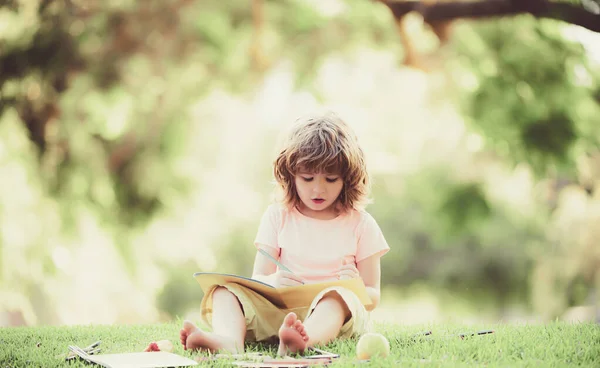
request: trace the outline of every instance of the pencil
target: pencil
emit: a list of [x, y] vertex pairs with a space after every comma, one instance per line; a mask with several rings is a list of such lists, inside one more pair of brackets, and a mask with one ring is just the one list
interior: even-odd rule
[[281, 269], [292, 274], [296, 276], [292, 271], [277, 260], [267, 252], [264, 250], [259, 248], [258, 251], [264, 255], [271, 261], [275, 264]]

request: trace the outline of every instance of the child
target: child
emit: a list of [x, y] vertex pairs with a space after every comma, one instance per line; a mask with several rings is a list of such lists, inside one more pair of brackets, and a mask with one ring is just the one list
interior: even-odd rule
[[[363, 208], [368, 195], [369, 179], [362, 151], [352, 130], [333, 113], [299, 120], [290, 135], [286, 145], [274, 161], [274, 175], [284, 197], [281, 203], [270, 205], [262, 217], [254, 244], [277, 259], [292, 272], [282, 271], [265, 256], [257, 251], [252, 278], [280, 287], [361, 277], [373, 302], [372, 309], [380, 302], [380, 257], [388, 251], [389, 247], [377, 223]], [[308, 347], [327, 343], [336, 338], [346, 338], [366, 332], [368, 328], [368, 312], [353, 292], [340, 287], [334, 287], [323, 290], [309, 307], [286, 310], [280, 309], [255, 292], [236, 284], [227, 284], [208, 290], [201, 303], [201, 320], [212, 328], [213, 332], [202, 331], [189, 321], [185, 321], [179, 336], [185, 349], [204, 349], [214, 351], [244, 352], [244, 341], [260, 341], [279, 340], [279, 354], [302, 352]]]

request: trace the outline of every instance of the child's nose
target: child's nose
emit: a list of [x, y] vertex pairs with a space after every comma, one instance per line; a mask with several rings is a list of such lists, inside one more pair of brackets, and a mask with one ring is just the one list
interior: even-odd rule
[[323, 191], [325, 186], [324, 185], [322, 182], [318, 181], [319, 182], [316, 182], [313, 188], [314, 191], [318, 193], [322, 192]]

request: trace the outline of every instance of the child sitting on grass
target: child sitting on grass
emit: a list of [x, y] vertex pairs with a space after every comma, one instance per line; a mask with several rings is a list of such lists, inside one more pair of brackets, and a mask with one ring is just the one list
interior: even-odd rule
[[255, 258], [252, 278], [280, 287], [361, 277], [373, 302], [368, 312], [353, 291], [340, 287], [333, 287], [323, 290], [308, 307], [281, 310], [259, 294], [240, 285], [231, 283], [214, 287], [207, 292], [201, 302], [201, 320], [212, 328], [212, 332], [203, 331], [189, 321], [184, 321], [179, 337], [185, 349], [202, 349], [212, 351], [244, 352], [244, 341], [279, 341], [279, 354], [301, 353], [310, 346], [326, 344], [336, 338], [346, 338], [365, 333], [369, 327], [369, 312], [380, 303], [380, 257], [390, 249], [374, 218], [363, 209], [369, 190], [369, 179], [362, 150], [352, 129], [333, 113], [298, 120], [285, 146], [274, 162], [274, 176], [285, 197], [280, 203], [270, 205], [262, 217], [254, 244], [257, 248], [265, 250], [288, 268], [291, 272], [281, 270], [265, 256], [258, 252]]

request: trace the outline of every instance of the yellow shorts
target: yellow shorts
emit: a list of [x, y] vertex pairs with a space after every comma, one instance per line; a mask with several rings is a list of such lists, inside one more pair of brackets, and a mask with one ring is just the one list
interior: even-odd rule
[[[226, 288], [236, 296], [242, 306], [246, 323], [246, 342], [273, 342], [277, 341], [279, 329], [285, 316], [290, 312], [295, 312], [299, 318], [304, 321], [312, 312], [317, 304], [325, 294], [333, 291], [338, 293], [346, 304], [351, 314], [350, 318], [342, 327], [338, 335], [339, 340], [364, 334], [371, 329], [369, 314], [353, 291], [340, 287], [333, 287], [325, 289], [315, 297], [310, 306], [290, 309], [280, 309], [258, 293], [243, 286], [232, 283], [221, 285]], [[219, 286], [215, 286], [206, 293], [201, 302], [201, 322], [212, 328], [213, 300], [213, 292]]]

